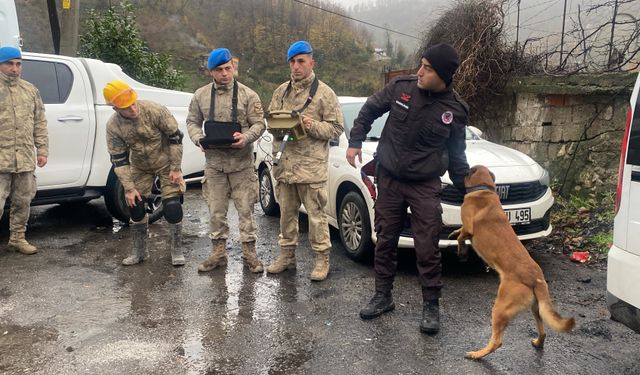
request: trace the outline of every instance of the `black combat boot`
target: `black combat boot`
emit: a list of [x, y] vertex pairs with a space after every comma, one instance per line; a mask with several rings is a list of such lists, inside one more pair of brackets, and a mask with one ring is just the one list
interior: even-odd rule
[[372, 319], [377, 317], [387, 312], [391, 311], [395, 309], [395, 305], [390, 291], [386, 292], [375, 291], [375, 294], [370, 301], [367, 306], [360, 311], [360, 317], [363, 319]]
[[439, 299], [431, 299], [423, 301], [423, 310], [422, 319], [420, 324], [420, 328], [421, 332], [425, 333], [430, 335], [438, 333], [439, 329]]

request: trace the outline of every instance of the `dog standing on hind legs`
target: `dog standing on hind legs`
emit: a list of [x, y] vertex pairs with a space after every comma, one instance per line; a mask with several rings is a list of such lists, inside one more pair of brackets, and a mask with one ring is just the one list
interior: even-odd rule
[[492, 334], [489, 343], [481, 350], [466, 353], [465, 358], [480, 359], [501, 347], [503, 334], [509, 322], [522, 311], [530, 307], [536, 322], [539, 337], [532, 340], [533, 347], [542, 348], [546, 337], [543, 321], [557, 332], [567, 332], [573, 329], [575, 325], [574, 318], [563, 318], [553, 308], [547, 284], [540, 266], [533, 260], [514, 232], [503, 210], [498, 196], [495, 191], [496, 187], [492, 173], [485, 167], [479, 165], [471, 168], [464, 181], [467, 190], [461, 210], [463, 226], [451, 234], [449, 238], [456, 238], [458, 242], [458, 254], [464, 256], [468, 251], [465, 240], [469, 239], [475, 251], [485, 263], [499, 274], [500, 282], [495, 303], [492, 312]]

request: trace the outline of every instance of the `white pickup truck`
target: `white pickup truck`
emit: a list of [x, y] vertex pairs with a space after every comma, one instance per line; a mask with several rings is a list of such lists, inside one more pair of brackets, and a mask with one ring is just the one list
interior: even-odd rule
[[[38, 190], [32, 205], [87, 201], [103, 196], [107, 208], [114, 218], [128, 223], [129, 214], [124, 198], [122, 186], [113, 171], [106, 145], [106, 122], [114, 112], [103, 98], [102, 89], [106, 83], [114, 79], [123, 79], [137, 91], [140, 99], [152, 100], [168, 107], [179, 123], [182, 131], [186, 134], [186, 118], [192, 94], [147, 86], [134, 80], [123, 73], [119, 66], [92, 59], [30, 53], [23, 53], [23, 69], [22, 78], [34, 84], [39, 90], [45, 105], [49, 136], [49, 156], [47, 166], [36, 170]], [[203, 174], [204, 153], [185, 137], [182, 167], [183, 173], [188, 182], [199, 179]], [[151, 222], [160, 219], [162, 212], [158, 188], [153, 197], [154, 211], [150, 216]]]
[[[89, 201], [103, 196], [107, 208], [113, 217], [124, 222], [128, 222], [129, 212], [124, 200], [123, 188], [113, 171], [106, 145], [106, 124], [113, 111], [103, 98], [102, 89], [108, 81], [121, 79], [130, 84], [137, 92], [140, 99], [152, 100], [167, 106], [178, 122], [186, 136], [186, 118], [192, 94], [147, 86], [127, 76], [118, 65], [106, 63], [98, 60], [45, 54], [23, 53], [23, 69], [22, 78], [34, 84], [39, 90], [45, 105], [49, 137], [49, 155], [47, 165], [43, 168], [36, 168], [38, 190], [32, 205]], [[0, 46], [10, 45], [18, 47], [22, 44], [19, 29], [15, 2], [2, 0], [0, 4]], [[182, 170], [187, 182], [199, 180], [203, 173], [204, 157], [203, 152], [185, 137]], [[150, 216], [150, 221], [157, 221], [163, 213], [157, 184], [153, 195], [153, 212]]]

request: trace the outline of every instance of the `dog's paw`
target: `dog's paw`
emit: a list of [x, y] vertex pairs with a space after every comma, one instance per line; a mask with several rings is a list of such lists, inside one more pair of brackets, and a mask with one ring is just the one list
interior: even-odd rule
[[460, 235], [461, 229], [460, 227], [459, 229], [455, 230], [451, 233], [448, 235], [448, 239], [458, 239], [456, 238]]
[[541, 338], [531, 339], [531, 344], [537, 349], [543, 349], [544, 345], [544, 338], [540, 339]]
[[478, 360], [484, 357], [479, 351], [475, 351], [477, 352], [469, 352], [465, 353], [465, 358], [474, 360]]

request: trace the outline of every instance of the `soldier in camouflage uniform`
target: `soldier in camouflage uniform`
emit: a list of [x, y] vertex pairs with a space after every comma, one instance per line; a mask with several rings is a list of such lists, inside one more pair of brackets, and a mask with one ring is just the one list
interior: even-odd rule
[[44, 167], [48, 159], [48, 137], [44, 106], [38, 89], [28, 82], [21, 79], [22, 61], [20, 50], [13, 47], [1, 47], [0, 52], [0, 217], [2, 216], [6, 200], [10, 196], [11, 203], [10, 214], [10, 231], [9, 248], [24, 254], [35, 254], [37, 249], [26, 241], [25, 236], [31, 201], [34, 197], [37, 189], [35, 175], [35, 166]]
[[173, 266], [178, 266], [186, 264], [182, 249], [182, 209], [181, 198], [186, 189], [181, 170], [181, 165], [183, 150], [182, 142], [183, 134], [178, 128], [176, 120], [166, 107], [150, 101], [137, 100], [137, 93], [121, 80], [115, 80], [108, 83], [103, 90], [104, 97], [116, 112], [107, 122], [107, 146], [115, 171], [125, 191], [125, 197], [131, 213], [131, 229], [133, 237], [132, 255], [122, 261], [123, 266], [137, 264], [145, 259], [148, 218], [145, 202], [152, 192], [153, 181], [157, 176], [160, 180], [163, 214], [170, 226], [171, 239], [170, 248]]
[[[230, 52], [225, 48], [217, 48], [210, 53], [207, 66], [214, 81], [198, 89], [192, 98], [187, 119], [187, 123], [190, 139], [204, 151], [206, 160], [203, 184], [203, 195], [209, 207], [210, 219], [210, 231], [209, 236], [212, 242], [212, 251], [209, 257], [197, 267], [199, 272], [206, 272], [227, 264], [226, 242], [229, 234], [227, 215], [230, 197], [238, 211], [243, 263], [254, 273], [263, 272], [263, 266], [257, 256], [255, 247], [256, 235], [256, 226], [253, 212], [258, 195], [258, 186], [257, 177], [253, 164], [253, 157], [251, 144], [261, 136], [265, 129], [263, 109], [258, 95], [252, 90], [234, 79], [235, 70]], [[210, 149], [205, 149], [198, 143], [203, 137], [203, 122], [209, 118], [213, 94], [214, 107], [213, 120], [221, 122], [232, 122], [234, 84], [237, 91], [237, 118], [241, 131], [233, 134], [235, 141], [230, 146]]]
[[[273, 167], [273, 173], [276, 180], [275, 192], [281, 209], [279, 246], [281, 255], [266, 269], [270, 273], [279, 273], [296, 266], [295, 251], [298, 240], [298, 213], [301, 203], [307, 209], [309, 224], [309, 240], [315, 253], [315, 265], [310, 277], [314, 282], [326, 279], [329, 269], [329, 256], [331, 249], [328, 224], [325, 209], [327, 203], [328, 155], [328, 141], [339, 137], [344, 130], [342, 112], [336, 95], [330, 87], [321, 81], [317, 81], [317, 91], [308, 105], [301, 113], [302, 122], [307, 134], [306, 138], [288, 143], [279, 164]], [[290, 46], [287, 56], [291, 72], [291, 80], [278, 87], [273, 94], [268, 110], [283, 110], [300, 111], [307, 103], [311, 89], [317, 79], [313, 70], [314, 62], [311, 45], [305, 41], [297, 41]], [[280, 140], [275, 140], [272, 150], [277, 151], [280, 147]]]

